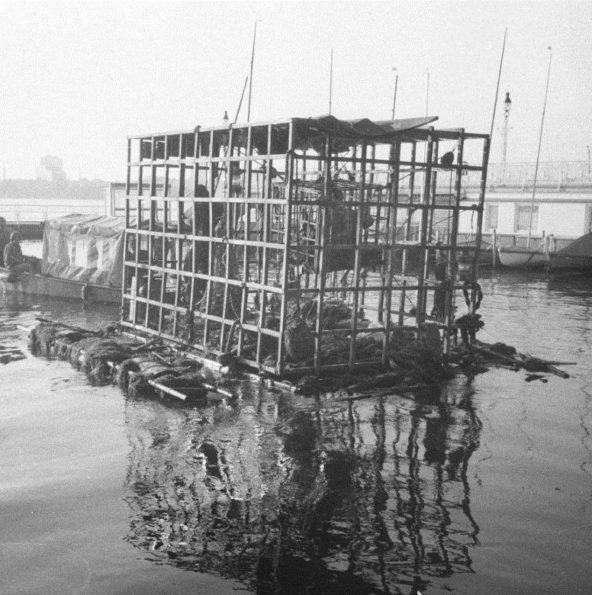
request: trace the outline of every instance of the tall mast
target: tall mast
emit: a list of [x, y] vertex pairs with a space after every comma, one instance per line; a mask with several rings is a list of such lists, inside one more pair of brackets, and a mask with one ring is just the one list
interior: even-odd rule
[[330, 60], [330, 67], [329, 90], [329, 115], [333, 114], [332, 113], [332, 101], [333, 79], [333, 48], [331, 49]]
[[[392, 112], [391, 116], [391, 120], [395, 120], [395, 116], [396, 102], [397, 97], [398, 77], [399, 79], [398, 73], [396, 73], [395, 77], [395, 81], [393, 99]], [[392, 70], [395, 72], [397, 72], [397, 68], [393, 67]]]
[[426, 117], [428, 116], [429, 106], [429, 101], [430, 81], [430, 75], [429, 68], [426, 72], [426, 102], [425, 113]]
[[549, 52], [549, 59], [546, 84], [545, 90], [545, 94], [540, 126], [538, 146], [534, 177], [529, 220], [527, 243], [527, 247], [529, 246], [531, 238], [533, 214], [539, 163], [542, 139], [544, 120], [545, 116], [549, 84], [552, 58], [552, 49], [550, 45], [548, 48]]
[[252, 89], [253, 71], [254, 63], [255, 49], [257, 26], [258, 20], [255, 20], [254, 27], [253, 39], [252, 48], [252, 52], [250, 65], [249, 88], [248, 100], [247, 117], [247, 122], [250, 122], [251, 107]]
[[492, 118], [490, 132], [490, 140], [493, 135], [494, 124], [500, 84], [503, 63], [504, 57], [506, 40], [507, 32], [507, 27], [504, 32], [504, 35], [500, 60], [495, 97], [492, 115]]
[[[495, 97], [493, 107], [491, 124], [490, 131], [490, 142], [493, 137], [493, 133], [495, 120], [498, 97], [502, 71], [505, 49], [507, 33], [507, 28], [505, 28], [500, 59], [497, 81]], [[502, 183], [505, 178], [505, 168], [504, 159], [502, 159], [503, 168], [503, 172]], [[509, 101], [509, 93], [506, 96], [506, 101], [504, 104], [506, 107], [506, 102]], [[506, 141], [504, 135], [504, 146]], [[503, 115], [506, 117], [506, 114]], [[507, 126], [507, 120], [506, 123]]]

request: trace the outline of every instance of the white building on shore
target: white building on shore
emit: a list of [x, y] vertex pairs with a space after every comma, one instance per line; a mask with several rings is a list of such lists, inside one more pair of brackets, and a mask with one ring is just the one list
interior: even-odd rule
[[[539, 164], [536, 188], [533, 198], [534, 163], [506, 164], [505, 176], [501, 176], [501, 167], [497, 164], [490, 164], [483, 220], [483, 231], [485, 239], [496, 231], [497, 243], [522, 245], [530, 233], [531, 237], [540, 239], [552, 234], [560, 247], [592, 230], [592, 179], [590, 162], [581, 161], [577, 162], [547, 162]], [[459, 232], [468, 236], [476, 232], [476, 216], [470, 212], [464, 212], [459, 223]], [[466, 204], [477, 203], [479, 194], [479, 186], [468, 183], [463, 200]]]

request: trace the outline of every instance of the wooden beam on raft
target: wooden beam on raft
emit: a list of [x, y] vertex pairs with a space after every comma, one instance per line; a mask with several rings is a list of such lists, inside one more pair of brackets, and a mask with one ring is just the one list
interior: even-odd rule
[[202, 382], [200, 386], [207, 389], [208, 391], [216, 393], [228, 398], [235, 399], [237, 398], [237, 395], [227, 390], [210, 383]]
[[418, 285], [416, 303], [416, 321], [419, 337], [423, 336], [423, 325], [426, 315], [426, 299], [425, 284], [427, 269], [427, 260], [429, 252], [427, 246], [430, 242], [430, 230], [428, 229], [430, 197], [432, 169], [432, 164], [434, 145], [434, 127], [428, 128], [427, 147], [424, 180], [420, 199], [422, 208], [420, 211], [421, 214], [419, 243], [421, 268], [418, 274]]
[[169, 395], [184, 401], [187, 399], [187, 395], [178, 391], [173, 388], [164, 385], [154, 380], [148, 380], [148, 384], [161, 392]]
[[36, 320], [42, 323], [46, 324], [50, 324], [54, 326], [59, 326], [73, 331], [91, 335], [96, 335], [101, 334], [100, 331], [95, 331], [87, 329], [73, 325], [68, 324], [54, 321], [46, 318], [40, 317], [36, 317]]

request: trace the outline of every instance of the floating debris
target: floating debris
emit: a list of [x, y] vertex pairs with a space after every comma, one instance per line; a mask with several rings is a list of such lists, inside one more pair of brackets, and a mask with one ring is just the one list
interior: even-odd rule
[[4, 365], [10, 363], [21, 360], [26, 358], [26, 355], [19, 349], [15, 347], [0, 344], [0, 364]]

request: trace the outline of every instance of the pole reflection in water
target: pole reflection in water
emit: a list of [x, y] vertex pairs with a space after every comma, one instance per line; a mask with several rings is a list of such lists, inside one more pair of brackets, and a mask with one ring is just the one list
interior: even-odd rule
[[157, 561], [240, 580], [258, 593], [407, 593], [427, 589], [432, 578], [472, 572], [470, 550], [478, 541], [479, 528], [470, 511], [469, 460], [478, 446], [482, 426], [472, 405], [470, 389], [452, 383], [430, 400], [409, 400], [393, 396], [349, 402], [321, 402], [244, 387], [243, 399], [234, 407], [212, 407], [198, 410], [167, 408], [155, 401], [127, 399], [126, 418], [130, 447], [127, 483], [131, 521], [127, 540]]

